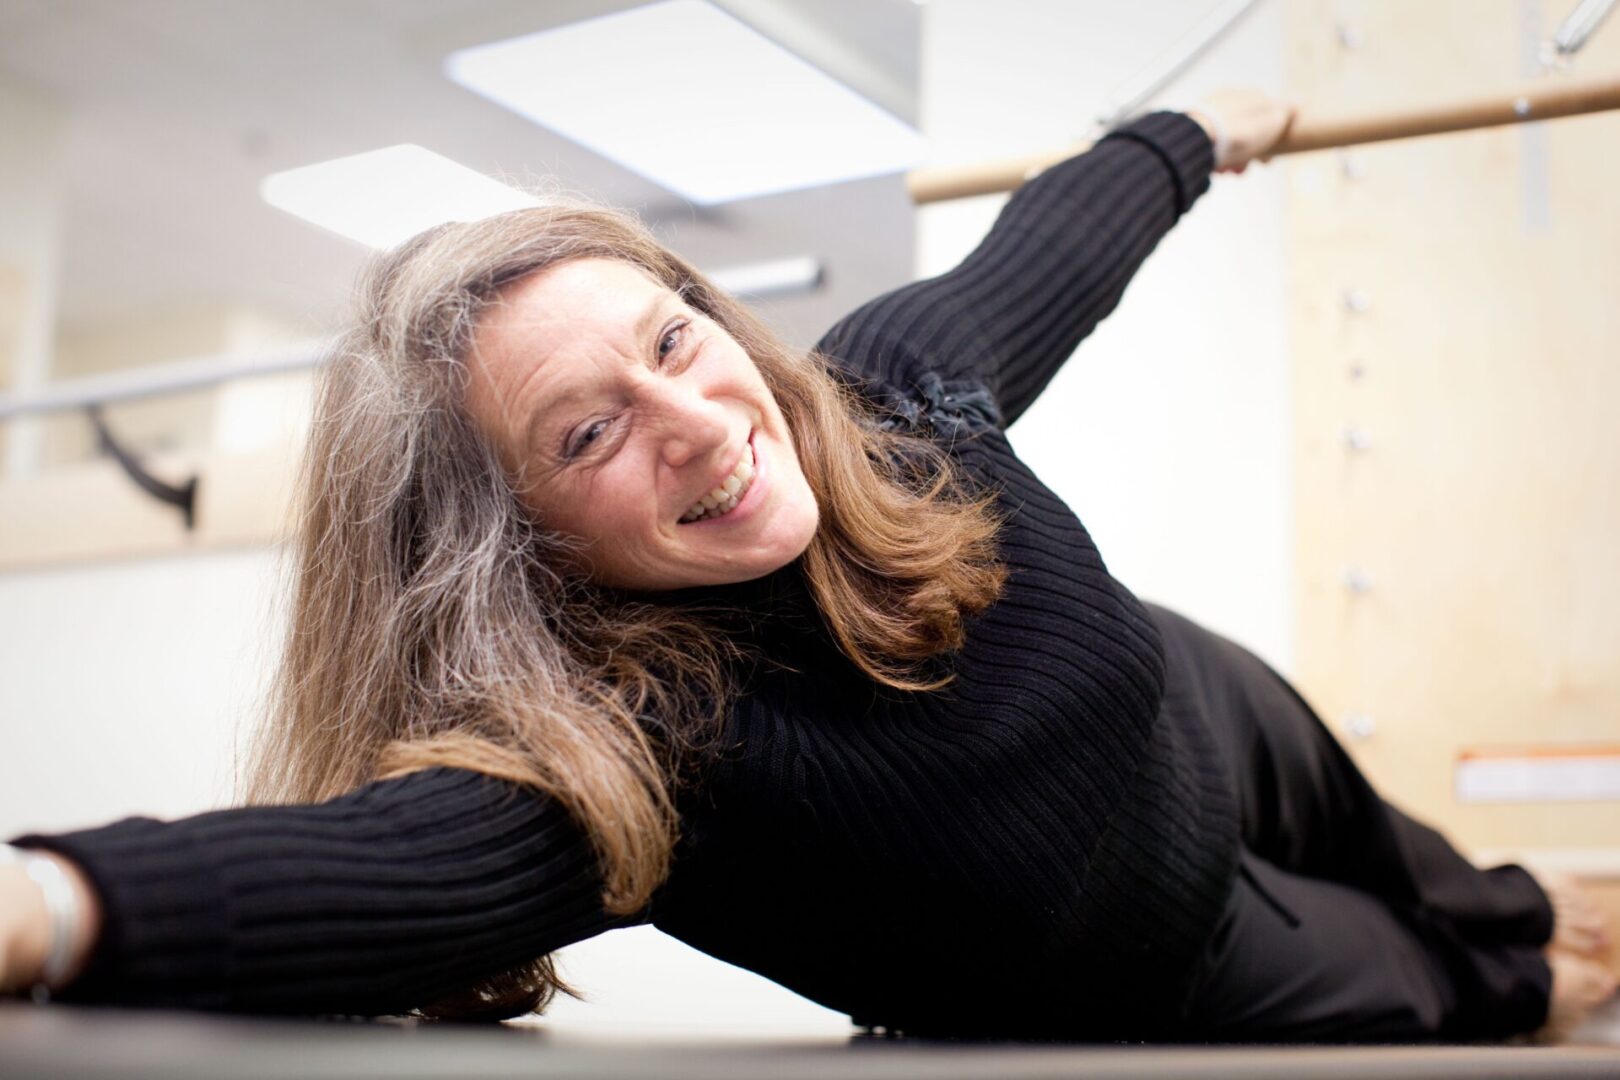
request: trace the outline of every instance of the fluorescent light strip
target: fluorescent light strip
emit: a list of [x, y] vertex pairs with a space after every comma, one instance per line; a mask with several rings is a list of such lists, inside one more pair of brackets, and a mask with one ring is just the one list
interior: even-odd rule
[[444, 69], [450, 79], [580, 144], [701, 205], [905, 170], [918, 160], [923, 142], [915, 130], [850, 89], [704, 0], [665, 0], [547, 31], [461, 50], [448, 56]]
[[823, 282], [823, 268], [821, 262], [813, 256], [801, 256], [716, 269], [706, 274], [711, 282], [728, 293], [746, 299], [760, 299], [795, 294], [812, 290]]
[[538, 199], [419, 146], [402, 144], [272, 174], [263, 180], [259, 191], [268, 203], [323, 228], [375, 248], [390, 248], [426, 229], [448, 221], [471, 221], [512, 209], [539, 205]]

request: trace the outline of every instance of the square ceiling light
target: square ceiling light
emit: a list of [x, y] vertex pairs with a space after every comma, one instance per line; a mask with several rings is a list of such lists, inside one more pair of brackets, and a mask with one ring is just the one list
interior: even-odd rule
[[508, 210], [539, 204], [536, 198], [415, 144], [398, 145], [275, 173], [261, 181], [260, 194], [269, 204], [331, 231], [375, 248], [391, 248], [421, 231], [449, 221], [472, 221]]
[[444, 63], [448, 78], [624, 166], [695, 203], [704, 205], [904, 170], [920, 158], [921, 138], [913, 128], [705, 0], [665, 0], [554, 29], [457, 51]]

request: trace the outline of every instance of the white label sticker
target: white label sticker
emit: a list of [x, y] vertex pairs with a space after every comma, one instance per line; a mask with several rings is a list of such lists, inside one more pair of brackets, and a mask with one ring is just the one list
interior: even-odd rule
[[1598, 754], [1572, 754], [1568, 756], [1546, 755], [1524, 756], [1466, 756], [1457, 762], [1455, 769], [1455, 789], [1457, 801], [1464, 803], [1571, 802], [1620, 800], [1620, 755]]

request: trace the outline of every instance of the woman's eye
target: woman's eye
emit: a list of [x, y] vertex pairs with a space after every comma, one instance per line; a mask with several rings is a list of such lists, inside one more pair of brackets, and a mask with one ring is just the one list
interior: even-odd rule
[[606, 429], [611, 420], [604, 419], [594, 422], [585, 428], [572, 444], [567, 455], [568, 460], [575, 458], [597, 440]]
[[662, 361], [679, 346], [680, 341], [687, 327], [687, 323], [682, 322], [670, 328], [660, 340], [658, 348], [658, 359]]

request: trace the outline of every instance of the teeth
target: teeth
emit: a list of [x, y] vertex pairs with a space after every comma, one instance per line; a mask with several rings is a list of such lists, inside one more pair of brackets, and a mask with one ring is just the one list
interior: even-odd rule
[[752, 482], [756, 469], [751, 443], [743, 458], [732, 474], [723, 481], [721, 486], [702, 496], [680, 519], [684, 524], [708, 517], [719, 517], [736, 507]]

